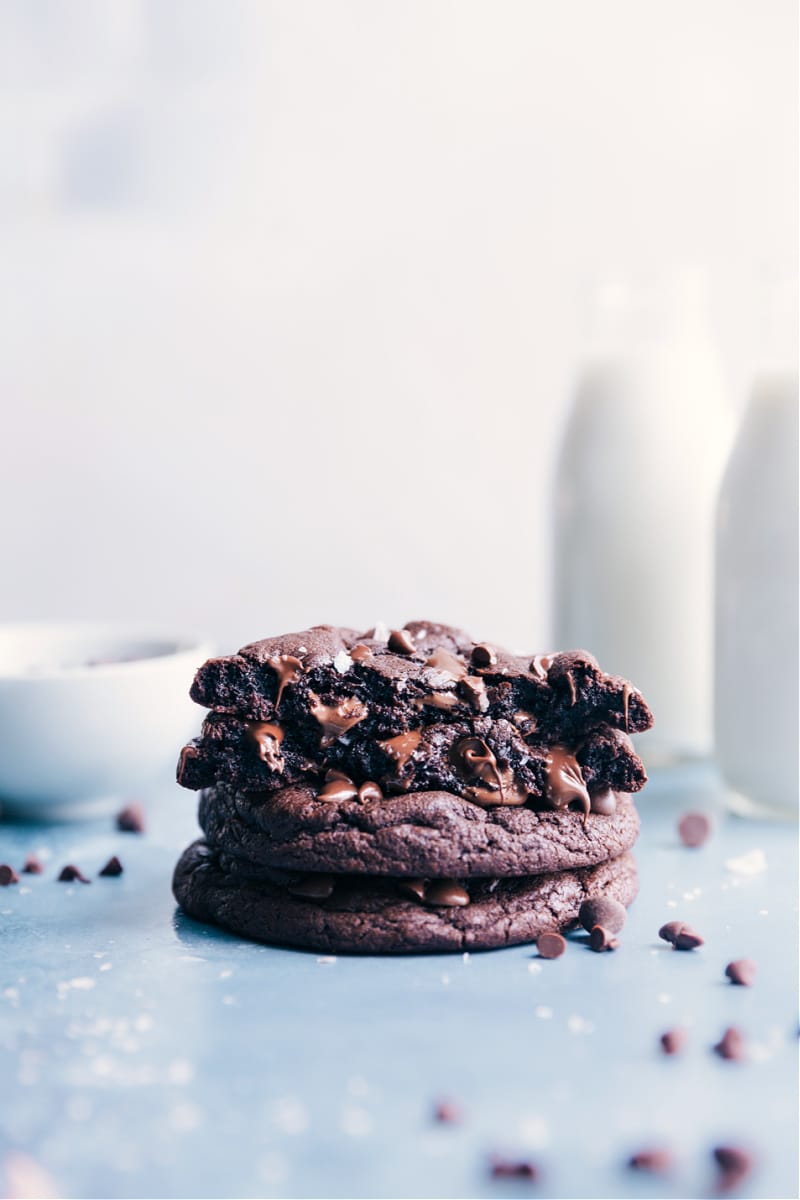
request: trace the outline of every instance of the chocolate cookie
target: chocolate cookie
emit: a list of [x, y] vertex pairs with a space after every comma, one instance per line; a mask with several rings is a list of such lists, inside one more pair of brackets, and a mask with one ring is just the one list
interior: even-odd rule
[[629, 796], [617, 795], [616, 811], [608, 815], [593, 812], [587, 816], [567, 810], [537, 810], [523, 806], [483, 806], [443, 791], [418, 792], [372, 799], [342, 792], [337, 799], [322, 800], [308, 787], [296, 787], [261, 795], [239, 792], [221, 785], [201, 793], [198, 818], [209, 843], [242, 871], [265, 868], [377, 875], [453, 877], [532, 875], [586, 867], [617, 857], [633, 845], [639, 830], [639, 817]]
[[[231, 715], [211, 713], [204, 723], [202, 734], [181, 755], [177, 777], [181, 785], [197, 790], [219, 782], [243, 790], [269, 790], [307, 781], [312, 787], [321, 770], [337, 769], [346, 773], [357, 785], [372, 779], [386, 792], [445, 790], [480, 802], [482, 792], [487, 803], [551, 802], [553, 789], [564, 785], [557, 769], [553, 775], [553, 746], [535, 736], [526, 739], [519, 726], [503, 719], [468, 718], [448, 723], [437, 722], [385, 739], [367, 738], [355, 731], [348, 737], [336, 740], [310, 758], [294, 731], [271, 722], [246, 721]], [[627, 735], [617, 729], [601, 728], [587, 733], [573, 753], [588, 794], [606, 790], [636, 792], [647, 782], [644, 768]], [[561, 746], [561, 765], [568, 752]]]
[[524, 713], [530, 733], [536, 730], [543, 740], [571, 742], [600, 724], [630, 732], [648, 729], [653, 719], [640, 693], [623, 679], [603, 673], [593, 656], [583, 651], [520, 657], [487, 643], [475, 643], [461, 630], [430, 622], [408, 622], [402, 630], [357, 632], [325, 626], [252, 643], [235, 655], [209, 660], [197, 673], [191, 691], [192, 698], [207, 708], [262, 722], [276, 722], [296, 730], [306, 753], [313, 758], [317, 751], [359, 726], [361, 734], [384, 739], [435, 720], [453, 720], [476, 715], [513, 721]]
[[329, 891], [330, 879], [280, 882], [270, 881], [247, 882], [225, 873], [215, 852], [202, 840], [190, 846], [178, 862], [173, 879], [173, 893], [184, 911], [197, 920], [213, 922], [239, 935], [262, 941], [336, 953], [413, 953], [491, 949], [535, 940], [543, 932], [567, 928], [575, 922], [582, 902], [589, 896], [608, 896], [628, 906], [635, 897], [639, 885], [634, 860], [629, 853], [595, 868], [527, 878], [477, 881], [440, 880], [430, 891], [422, 879], [416, 892], [402, 881], [351, 877], [337, 879]]

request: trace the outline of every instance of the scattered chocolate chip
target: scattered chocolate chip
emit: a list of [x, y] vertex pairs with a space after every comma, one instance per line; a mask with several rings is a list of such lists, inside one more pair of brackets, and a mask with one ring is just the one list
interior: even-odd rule
[[749, 959], [743, 959], [730, 962], [725, 969], [725, 975], [733, 984], [743, 986], [752, 986], [754, 982], [757, 968], [755, 963]]
[[607, 929], [600, 925], [595, 925], [591, 931], [589, 941], [590, 948], [594, 951], [599, 952], [617, 949], [619, 943], [618, 939]]
[[532, 1162], [525, 1160], [518, 1161], [501, 1158], [494, 1156], [491, 1161], [491, 1173], [494, 1178], [511, 1178], [535, 1180], [538, 1174], [537, 1168]]
[[145, 818], [144, 811], [141, 805], [137, 803], [133, 803], [121, 809], [116, 818], [116, 823], [118, 830], [125, 832], [137, 833], [137, 834], [145, 832]]
[[738, 1028], [732, 1026], [726, 1029], [721, 1040], [713, 1048], [715, 1053], [720, 1057], [726, 1060], [739, 1061], [746, 1059], [747, 1055], [746, 1044], [744, 1036]]
[[713, 1157], [719, 1169], [717, 1184], [719, 1190], [724, 1192], [733, 1189], [743, 1182], [752, 1171], [753, 1163], [751, 1155], [741, 1148], [732, 1146], [720, 1146], [713, 1149]]
[[437, 1103], [434, 1110], [434, 1119], [438, 1122], [445, 1124], [457, 1124], [461, 1122], [463, 1118], [463, 1114], [461, 1108], [456, 1104], [449, 1100], [442, 1100]]
[[685, 1030], [677, 1028], [663, 1033], [660, 1038], [660, 1044], [665, 1054], [670, 1055], [675, 1055], [680, 1053], [685, 1047], [687, 1040], [687, 1034]]
[[98, 874], [102, 877], [119, 877], [123, 872], [123, 868], [119, 859], [116, 855], [111, 857]]
[[0, 886], [5, 887], [19, 882], [19, 877], [16, 871], [8, 864], [0, 864]]
[[712, 831], [712, 824], [710, 818], [703, 813], [695, 812], [688, 812], [682, 815], [678, 823], [678, 833], [684, 846], [693, 848], [701, 846], [706, 842]]
[[391, 630], [388, 641], [388, 649], [393, 653], [409, 655], [414, 654], [416, 648], [412, 636], [405, 630]]
[[704, 944], [704, 938], [682, 921], [671, 921], [662, 926], [659, 930], [658, 936], [662, 939], [671, 943], [676, 950], [685, 951], [692, 950]]
[[537, 938], [536, 946], [539, 956], [546, 959], [554, 959], [559, 957], [566, 951], [566, 941], [562, 935], [556, 932], [545, 932]]
[[618, 933], [624, 926], [627, 914], [624, 906], [613, 898], [597, 897], [590, 897], [581, 904], [579, 912], [579, 920], [584, 929], [590, 932], [596, 926], [600, 926], [612, 933]]
[[42, 862], [34, 855], [32, 854], [27, 856], [24, 865], [22, 869], [24, 873], [31, 874], [42, 874], [44, 869]]
[[363, 803], [380, 801], [384, 798], [383, 793], [378, 784], [372, 781], [366, 781], [359, 786], [358, 791], [358, 800]]
[[631, 1168], [657, 1173], [663, 1173], [669, 1171], [673, 1164], [673, 1154], [665, 1148], [658, 1148], [641, 1151], [631, 1156], [628, 1163]]
[[497, 660], [497, 655], [495, 651], [491, 646], [482, 643], [474, 646], [471, 655], [471, 661], [474, 666], [479, 669], [485, 669], [496, 664]]
[[85, 884], [91, 883], [90, 879], [86, 877], [78, 867], [72, 864], [69, 864], [63, 867], [58, 877], [58, 881], [63, 882], [68, 882], [79, 881]]

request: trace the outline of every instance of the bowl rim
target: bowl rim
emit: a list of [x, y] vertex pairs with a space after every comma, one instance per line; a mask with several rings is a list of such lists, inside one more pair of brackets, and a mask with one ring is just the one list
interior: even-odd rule
[[197, 666], [213, 653], [213, 643], [207, 636], [170, 632], [158, 625], [111, 620], [101, 621], [77, 619], [60, 621], [46, 620], [0, 621], [0, 642], [16, 633], [54, 639], [63, 638], [65, 644], [91, 638], [119, 641], [120, 646], [138, 642], [162, 644], [169, 647], [165, 653], [147, 655], [117, 662], [82, 663], [46, 666], [33, 672], [29, 669], [6, 669], [0, 654], [0, 683], [23, 682], [29, 685], [71, 679], [92, 677], [98, 680], [145, 672], [159, 666], [188, 659]]

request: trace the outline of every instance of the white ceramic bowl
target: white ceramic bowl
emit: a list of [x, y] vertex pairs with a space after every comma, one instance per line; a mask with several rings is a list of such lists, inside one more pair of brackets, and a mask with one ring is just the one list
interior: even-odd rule
[[36, 819], [74, 816], [102, 810], [173, 778], [180, 747], [199, 730], [203, 715], [187, 696], [194, 672], [212, 650], [199, 639], [175, 637], [129, 627], [89, 623], [45, 624], [0, 624], [0, 808], [4, 815]]

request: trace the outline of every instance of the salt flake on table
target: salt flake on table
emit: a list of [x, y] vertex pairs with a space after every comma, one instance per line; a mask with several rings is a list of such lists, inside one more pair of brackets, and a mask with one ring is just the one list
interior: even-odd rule
[[763, 850], [758, 847], [742, 855], [728, 859], [724, 863], [727, 870], [739, 875], [752, 876], [760, 873], [766, 869], [767, 863], [766, 856]]
[[573, 1015], [568, 1018], [567, 1025], [570, 1032], [574, 1034], [588, 1034], [594, 1032], [594, 1024], [590, 1021], [578, 1015]]

